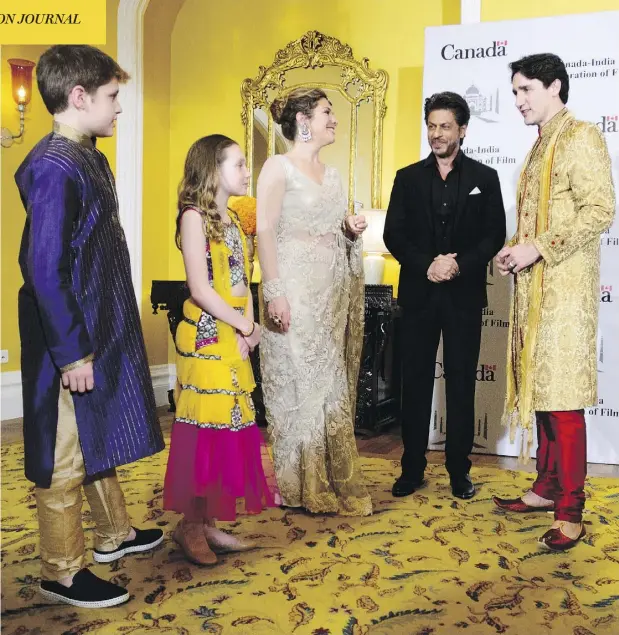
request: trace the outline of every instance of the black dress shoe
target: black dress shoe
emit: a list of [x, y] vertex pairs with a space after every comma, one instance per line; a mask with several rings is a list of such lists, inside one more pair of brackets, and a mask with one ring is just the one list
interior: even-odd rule
[[475, 487], [472, 482], [469, 475], [465, 473], [465, 475], [451, 478], [452, 496], [467, 500], [466, 499], [472, 498], [476, 492]]
[[402, 476], [395, 481], [395, 482], [392, 488], [392, 495], [395, 497], [402, 497], [410, 495], [427, 483], [426, 482], [423, 477], [412, 479]]

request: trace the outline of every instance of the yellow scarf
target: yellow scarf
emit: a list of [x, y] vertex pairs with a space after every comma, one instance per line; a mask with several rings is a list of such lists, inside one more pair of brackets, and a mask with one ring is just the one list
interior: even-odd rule
[[[514, 442], [518, 425], [523, 429], [523, 437], [519, 456], [525, 463], [528, 461], [533, 440], [533, 430], [535, 421], [534, 400], [535, 355], [542, 304], [545, 264], [542, 258], [532, 266], [532, 272], [528, 313], [526, 320], [525, 333], [520, 360], [520, 385], [518, 385], [518, 375], [516, 365], [516, 352], [519, 346], [519, 326], [517, 323], [517, 296], [516, 292], [517, 278], [514, 282], [514, 291], [511, 305], [508, 337], [509, 347], [507, 362], [506, 399], [502, 423], [510, 428], [510, 442]], [[540, 190], [536, 223], [536, 237], [548, 230], [550, 215], [549, 207], [553, 166], [556, 144], [566, 125], [574, 118], [569, 111], [552, 135], [543, 157]], [[519, 179], [517, 195], [517, 206], [519, 219], [526, 189], [526, 170], [533, 152], [531, 149], [526, 159]]]

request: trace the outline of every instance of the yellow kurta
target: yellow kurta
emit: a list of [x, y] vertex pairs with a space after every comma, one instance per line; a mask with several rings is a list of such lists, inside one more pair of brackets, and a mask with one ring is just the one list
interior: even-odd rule
[[[512, 312], [515, 331], [510, 339], [509, 350], [513, 364], [516, 393], [522, 385], [522, 372], [533, 373], [533, 409], [539, 411], [559, 411], [581, 409], [597, 402], [597, 370], [596, 347], [599, 302], [600, 252], [600, 235], [613, 222], [615, 199], [611, 173], [611, 162], [603, 135], [594, 124], [573, 119], [567, 110], [563, 109], [543, 127], [523, 172], [517, 234], [509, 244], [533, 242], [544, 259], [534, 266], [543, 266], [542, 288], [543, 294], [532, 368], [521, 369], [522, 346], [525, 339], [531, 297], [532, 267], [516, 275]], [[564, 128], [557, 140], [551, 174], [547, 230], [535, 236], [544, 156], [554, 132], [564, 123]], [[519, 422], [527, 428], [531, 422]]]

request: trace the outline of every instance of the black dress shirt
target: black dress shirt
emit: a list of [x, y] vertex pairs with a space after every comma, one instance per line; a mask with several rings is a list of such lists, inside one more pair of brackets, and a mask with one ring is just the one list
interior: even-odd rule
[[434, 155], [427, 157], [424, 165], [431, 170], [432, 177], [431, 201], [433, 216], [435, 243], [437, 254], [445, 254], [453, 252], [452, 241], [453, 220], [455, 216], [459, 190], [459, 177], [463, 154], [460, 150], [452, 162], [452, 169], [444, 180], [441, 175]]

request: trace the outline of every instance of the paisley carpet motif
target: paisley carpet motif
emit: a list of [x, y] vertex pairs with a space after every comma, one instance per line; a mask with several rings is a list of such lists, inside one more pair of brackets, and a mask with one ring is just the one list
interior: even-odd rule
[[[131, 602], [113, 609], [87, 610], [47, 603], [37, 592], [40, 567], [33, 487], [24, 479], [21, 443], [2, 447], [2, 632], [8, 635], [66, 634], [137, 635], [149, 633], [235, 635], [460, 635], [507, 633], [511, 635], [610, 635], [619, 633], [619, 479], [593, 478], [587, 481], [586, 539], [569, 553], [556, 554], [538, 549], [537, 541], [553, 520], [547, 513], [516, 515], [497, 510], [491, 502], [492, 495], [517, 496], [531, 485], [531, 474], [489, 467], [472, 469], [479, 495], [467, 502], [453, 499], [444, 467], [433, 465], [427, 469], [428, 485], [408, 498], [393, 499], [389, 492], [399, 465], [385, 459], [362, 459], [375, 508], [373, 516], [362, 518], [310, 515], [297, 510], [276, 509], [220, 525], [231, 532], [258, 541], [260, 548], [252, 552], [222, 556], [215, 567], [200, 567], [186, 562], [170, 536], [177, 517], [160, 509], [167, 451], [118, 471], [134, 525], [162, 527], [167, 540], [153, 553], [126, 557], [109, 565], [93, 564], [94, 572], [130, 589]], [[83, 502], [88, 544], [92, 545], [92, 525], [87, 502]]]

